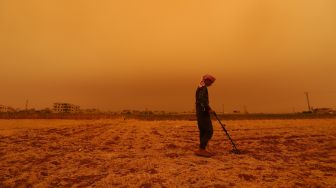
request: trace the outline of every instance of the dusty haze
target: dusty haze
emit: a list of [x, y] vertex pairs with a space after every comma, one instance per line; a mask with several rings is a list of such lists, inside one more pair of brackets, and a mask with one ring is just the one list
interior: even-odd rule
[[216, 83], [209, 89], [212, 107], [222, 112], [222, 103], [225, 111], [242, 110], [245, 105], [250, 112], [289, 112], [307, 109], [304, 92], [310, 91], [312, 107], [336, 107], [336, 0], [287, 0], [201, 1], [150, 1], [103, 1], [95, 2], [87, 0], [61, 1], [23, 1], [1, 0], [0, 5], [0, 87], [0, 104], [23, 108], [27, 98], [30, 106], [35, 108], [50, 107], [53, 102], [71, 102], [86, 108], [94, 107], [106, 110], [141, 109], [184, 111], [193, 109], [195, 89], [201, 76], [206, 73], [213, 74], [217, 79]]

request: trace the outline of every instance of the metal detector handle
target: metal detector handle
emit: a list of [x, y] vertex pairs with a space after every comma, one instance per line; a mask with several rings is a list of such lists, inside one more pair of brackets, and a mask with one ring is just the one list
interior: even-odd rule
[[[226, 125], [221, 122], [217, 115], [215, 111], [213, 111], [213, 113], [216, 118], [221, 125], [224, 126], [223, 129]], [[226, 129], [225, 132], [227, 132]]]
[[222, 123], [218, 117], [215, 111], [213, 111], [213, 113], [216, 118], [221, 125], [224, 131], [231, 142], [231, 143], [233, 147], [234, 152], [235, 151], [239, 151], [238, 150], [235, 144], [231, 138], [229, 134], [225, 128], [225, 124]]

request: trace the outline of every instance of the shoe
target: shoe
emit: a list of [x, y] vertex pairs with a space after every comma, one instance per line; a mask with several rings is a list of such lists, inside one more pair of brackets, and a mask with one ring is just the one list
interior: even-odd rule
[[205, 157], [210, 157], [213, 155], [207, 151], [203, 149], [198, 149], [200, 150], [195, 151], [195, 155]]

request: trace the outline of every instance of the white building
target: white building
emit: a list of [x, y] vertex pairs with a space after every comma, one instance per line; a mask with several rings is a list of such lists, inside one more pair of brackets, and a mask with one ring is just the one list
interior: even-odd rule
[[3, 112], [1, 113], [9, 112], [13, 112], [14, 110], [14, 109], [8, 106], [2, 105], [0, 105], [0, 113]]
[[0, 112], [8, 112], [8, 106], [0, 105]]
[[56, 113], [75, 113], [79, 112], [80, 108], [80, 106], [68, 103], [54, 103], [53, 107], [53, 111]]

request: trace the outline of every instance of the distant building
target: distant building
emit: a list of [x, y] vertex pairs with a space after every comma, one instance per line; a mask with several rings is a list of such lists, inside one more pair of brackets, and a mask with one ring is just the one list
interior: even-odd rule
[[14, 110], [14, 109], [8, 106], [2, 105], [0, 105], [0, 113], [13, 112]]
[[336, 110], [334, 110], [331, 108], [314, 108], [313, 111], [313, 113], [320, 114], [336, 114]]
[[234, 110], [233, 113], [236, 114], [240, 114], [240, 111], [238, 110]]
[[80, 111], [80, 106], [68, 103], [54, 103], [53, 108], [53, 112], [58, 113], [76, 113]]
[[0, 105], [0, 112], [8, 112], [8, 106]]

